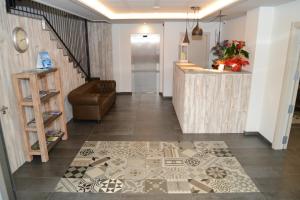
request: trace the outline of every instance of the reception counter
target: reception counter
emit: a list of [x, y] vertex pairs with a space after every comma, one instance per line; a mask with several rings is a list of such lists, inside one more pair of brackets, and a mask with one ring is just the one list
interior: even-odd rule
[[248, 105], [251, 82], [251, 73], [246, 71], [238, 72], [225, 71], [221, 72], [216, 70], [202, 68], [192, 64], [181, 64], [177, 63], [174, 65], [173, 84], [173, 104], [183, 133], [240, 133], [244, 132], [247, 114]]

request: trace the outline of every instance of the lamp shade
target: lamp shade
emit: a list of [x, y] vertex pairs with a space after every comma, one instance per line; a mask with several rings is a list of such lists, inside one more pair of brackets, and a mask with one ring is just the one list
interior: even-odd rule
[[187, 28], [186, 30], [183, 42], [185, 44], [189, 44], [190, 43], [188, 35]]
[[197, 20], [197, 25], [195, 27], [192, 31], [192, 36], [202, 36], [203, 35], [203, 31], [199, 26], [198, 22]]

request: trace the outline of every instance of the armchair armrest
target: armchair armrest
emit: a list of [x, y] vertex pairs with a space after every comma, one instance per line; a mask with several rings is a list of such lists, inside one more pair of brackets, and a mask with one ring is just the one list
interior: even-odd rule
[[100, 98], [100, 94], [94, 93], [88, 93], [82, 94], [78, 93], [72, 94], [71, 92], [68, 96], [68, 98], [69, 102], [73, 105], [95, 105], [99, 104]]
[[116, 90], [116, 82], [113, 80], [101, 80], [97, 85], [97, 89], [98, 89], [100, 93], [115, 92]]

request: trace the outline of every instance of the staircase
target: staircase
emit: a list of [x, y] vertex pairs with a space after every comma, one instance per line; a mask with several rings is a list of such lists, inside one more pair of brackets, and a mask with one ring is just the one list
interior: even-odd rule
[[42, 28], [44, 31], [48, 31], [50, 35], [50, 40], [55, 41], [57, 45], [57, 48], [62, 50], [64, 57], [65, 55], [68, 59], [69, 63], [72, 63], [73, 67], [76, 68], [78, 73], [80, 73], [82, 78], [85, 78], [85, 80], [88, 80], [88, 75], [84, 72], [80, 66], [79, 62], [76, 60], [72, 54], [68, 49], [64, 43], [60, 38], [54, 29], [48, 21], [43, 17], [42, 22]]
[[64, 56], [68, 58], [69, 63], [72, 63], [73, 67], [81, 74], [82, 78], [89, 80], [90, 76], [89, 57], [89, 53], [87, 33], [87, 19], [82, 18], [64, 11], [36, 2], [32, 0], [6, 0], [6, 5], [8, 13], [16, 15], [20, 15], [26, 17], [38, 19], [42, 21], [42, 29], [49, 32], [51, 40], [56, 42], [57, 48], [62, 50]]

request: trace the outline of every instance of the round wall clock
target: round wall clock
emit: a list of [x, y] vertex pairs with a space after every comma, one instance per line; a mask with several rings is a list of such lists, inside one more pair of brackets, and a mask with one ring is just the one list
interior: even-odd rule
[[25, 52], [28, 49], [29, 45], [29, 41], [28, 36], [26, 32], [23, 28], [19, 27], [16, 27], [13, 31], [13, 42], [16, 50], [21, 53]]

